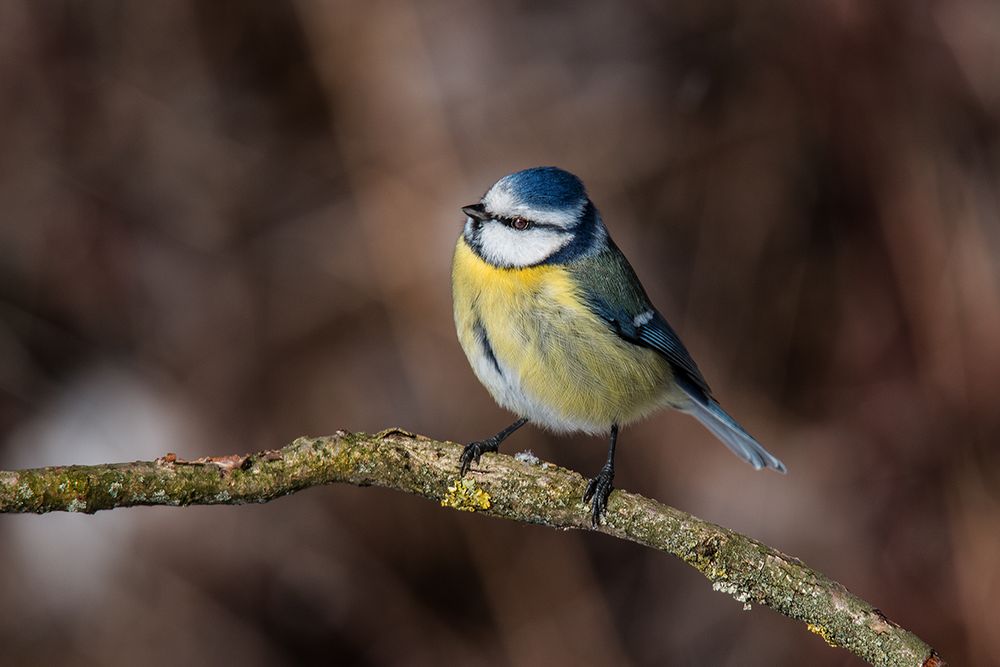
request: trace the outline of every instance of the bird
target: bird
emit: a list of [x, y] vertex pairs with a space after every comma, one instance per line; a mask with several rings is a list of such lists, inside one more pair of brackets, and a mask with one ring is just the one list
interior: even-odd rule
[[786, 467], [720, 406], [691, 355], [669, 323], [652, 304], [630, 263], [612, 240], [600, 214], [578, 176], [555, 166], [527, 168], [501, 177], [475, 204], [462, 207], [464, 224], [453, 254], [452, 283], [454, 317], [459, 341], [476, 376], [500, 406], [517, 415], [517, 420], [491, 437], [465, 445], [459, 459], [459, 478], [464, 477], [485, 453], [497, 452], [502, 442], [528, 422], [556, 432], [608, 436], [607, 461], [587, 485], [582, 502], [589, 505], [592, 527], [599, 527], [613, 489], [615, 451], [620, 429], [666, 406], [693, 416], [728, 448], [755, 468], [786, 472]]

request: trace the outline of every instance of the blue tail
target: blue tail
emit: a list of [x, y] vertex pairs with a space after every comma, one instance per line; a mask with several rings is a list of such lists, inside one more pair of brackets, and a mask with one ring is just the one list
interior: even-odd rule
[[748, 433], [712, 398], [707, 396], [697, 396], [702, 392], [688, 392], [691, 400], [682, 410], [693, 416], [734, 453], [758, 469], [770, 468], [782, 473], [786, 472], [785, 465], [770, 453]]

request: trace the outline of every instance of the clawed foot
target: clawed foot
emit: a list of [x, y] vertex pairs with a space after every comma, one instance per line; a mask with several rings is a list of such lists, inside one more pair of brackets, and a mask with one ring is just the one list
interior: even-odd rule
[[605, 465], [596, 477], [591, 480], [583, 497], [583, 502], [592, 504], [592, 527], [597, 528], [600, 524], [601, 517], [606, 513], [608, 498], [613, 488], [614, 471], [613, 466]]
[[465, 446], [460, 457], [460, 477], [464, 476], [474, 462], [478, 463], [482, 455], [487, 452], [497, 452], [501, 443], [511, 434], [525, 424], [529, 420], [525, 417], [521, 417], [517, 421], [493, 436], [485, 440], [471, 443]]
[[464, 476], [474, 462], [478, 464], [483, 453], [491, 452], [497, 452], [499, 448], [499, 442], [494, 436], [483, 441], [474, 442], [466, 445], [460, 457], [460, 477]]

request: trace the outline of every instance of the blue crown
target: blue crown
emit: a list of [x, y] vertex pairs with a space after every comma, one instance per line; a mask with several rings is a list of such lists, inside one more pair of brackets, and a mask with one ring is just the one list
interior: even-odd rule
[[563, 209], [579, 207], [587, 198], [585, 187], [579, 178], [564, 170], [550, 166], [530, 168], [510, 174], [501, 179], [500, 185], [514, 195], [525, 205], [539, 209]]

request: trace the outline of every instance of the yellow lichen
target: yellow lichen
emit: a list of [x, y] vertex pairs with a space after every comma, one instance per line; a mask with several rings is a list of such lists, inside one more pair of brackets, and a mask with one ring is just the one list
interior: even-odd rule
[[809, 623], [806, 628], [811, 632], [820, 636], [830, 646], [835, 648], [839, 646], [834, 641], [828, 629], [821, 625]]
[[490, 495], [481, 489], [477, 488], [475, 480], [470, 478], [466, 478], [454, 482], [449, 486], [444, 497], [440, 500], [441, 506], [454, 508], [461, 511], [474, 511], [488, 509], [491, 505]]

